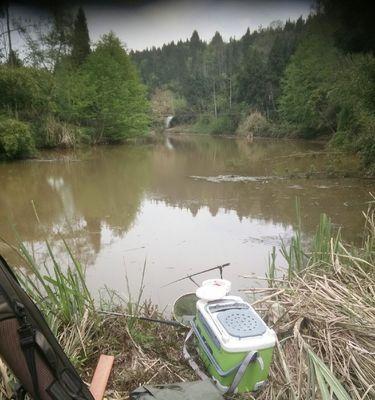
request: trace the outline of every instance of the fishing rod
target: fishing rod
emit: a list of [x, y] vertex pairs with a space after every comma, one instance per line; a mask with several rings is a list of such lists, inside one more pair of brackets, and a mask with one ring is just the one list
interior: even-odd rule
[[150, 322], [168, 325], [173, 326], [186, 328], [181, 323], [176, 321], [170, 320], [159, 319], [141, 316], [138, 316], [124, 313], [114, 312], [99, 310], [98, 312], [105, 315], [121, 317], [132, 318], [145, 321]]
[[223, 269], [228, 266], [230, 265], [230, 263], [226, 263], [221, 265], [203, 270], [199, 272], [192, 274], [186, 276], [178, 279], [174, 281], [168, 283], [162, 286], [161, 288], [163, 288], [175, 283], [188, 279], [190, 280], [198, 286], [199, 286], [192, 278], [201, 274], [212, 271], [218, 269], [219, 269], [220, 273], [220, 277], [222, 280], [223, 276]]

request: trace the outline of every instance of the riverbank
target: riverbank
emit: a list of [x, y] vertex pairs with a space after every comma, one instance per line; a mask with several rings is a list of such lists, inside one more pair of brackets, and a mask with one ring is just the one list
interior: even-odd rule
[[[301, 243], [301, 233], [298, 226], [289, 244], [282, 243], [281, 256], [287, 260], [288, 269], [281, 271], [277, 268], [279, 254], [271, 253], [267, 277], [268, 287], [254, 288], [245, 291], [253, 305], [276, 332], [279, 340], [276, 348], [268, 385], [257, 395], [257, 399], [284, 399], [313, 398], [315, 392], [328, 393], [333, 390], [340, 399], [372, 399], [375, 393], [373, 385], [375, 378], [375, 338], [374, 334], [375, 318], [375, 204], [373, 198], [365, 217], [363, 242], [361, 246], [354, 247], [343, 242], [339, 232], [335, 231], [328, 217], [322, 216], [310, 247], [306, 250]], [[99, 309], [158, 318], [163, 317], [151, 303], [142, 300], [144, 285], [144, 268], [137, 298], [122, 299], [109, 290], [96, 305], [86, 287], [83, 269], [64, 240], [64, 245], [70, 257], [70, 274], [64, 274], [63, 267], [57, 269], [48, 281], [37, 273], [35, 282], [28, 274], [21, 274], [20, 278], [30, 294], [48, 317], [50, 325], [60, 340], [65, 350], [77, 367], [86, 381], [90, 381], [93, 369], [100, 353], [112, 354], [117, 358], [106, 397], [112, 399], [127, 399], [129, 391], [142, 384], [168, 383], [195, 379], [194, 375], [183, 359], [181, 350], [186, 332], [184, 328], [142, 321], [134, 318], [103, 315]], [[41, 271], [23, 244], [14, 249], [34, 272]], [[1, 365], [2, 391], [9, 393], [9, 375]], [[243, 395], [237, 399], [252, 399], [252, 395]], [[53, 295], [43, 295], [47, 287]]]
[[[48, 135], [48, 143], [35, 138], [43, 132], [28, 123], [13, 119], [3, 119], [0, 115], [0, 161], [9, 161], [21, 159], [44, 161], [42, 154], [47, 151], [63, 153], [78, 150], [83, 150], [103, 146], [140, 145], [148, 144], [157, 145], [164, 142], [165, 137], [174, 136], [182, 138], [184, 136], [209, 136], [242, 141], [249, 146], [255, 141], [296, 141], [322, 145], [321, 151], [313, 152], [284, 155], [285, 163], [294, 159], [306, 156], [306, 160], [310, 165], [306, 171], [292, 171], [285, 165], [287, 172], [283, 171], [282, 176], [308, 178], [312, 177], [331, 178], [351, 177], [358, 178], [375, 178], [375, 169], [364, 165], [361, 155], [352, 149], [344, 148], [339, 149], [331, 145], [332, 136], [321, 136], [308, 139], [299, 137], [292, 132], [285, 133], [285, 127], [277, 127], [269, 122], [250, 121], [241, 123], [236, 131], [225, 130], [214, 133], [200, 128], [199, 123], [178, 125], [161, 131], [152, 129], [137, 135], [117, 139], [113, 142], [103, 137], [100, 142], [90, 140], [89, 129], [71, 125], [48, 118], [46, 121], [48, 134], [44, 132], [42, 136]], [[320, 169], [315, 164], [315, 158], [322, 154], [326, 155], [327, 160], [324, 164], [325, 169]], [[1, 141], [10, 141], [9, 153], [7, 153]], [[231, 160], [236, 163], [240, 163], [245, 160]]]

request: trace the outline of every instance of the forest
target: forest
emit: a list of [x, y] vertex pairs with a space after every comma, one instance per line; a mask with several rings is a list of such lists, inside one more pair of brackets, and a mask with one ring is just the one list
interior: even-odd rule
[[[95, 43], [91, 43], [85, 15], [82, 7], [75, 14], [67, 8], [52, 7], [50, 19], [30, 29], [13, 22], [9, 7], [3, 6], [0, 12], [2, 49], [0, 53], [0, 157], [8, 159], [31, 156], [37, 148], [120, 142], [131, 137], [142, 135], [161, 126], [166, 115], [174, 115], [174, 124], [188, 125], [190, 130], [197, 133], [250, 135], [276, 137], [291, 137], [325, 140], [329, 148], [358, 153], [365, 171], [374, 174], [375, 146], [375, 33], [371, 19], [370, 4], [364, 1], [355, 2], [332, 0], [319, 0], [314, 3], [309, 18], [285, 22], [277, 21], [253, 31], [247, 30], [241, 38], [224, 41], [219, 31], [209, 42], [202, 41], [197, 30], [187, 39], [140, 51], [128, 51], [112, 31]], [[9, 32], [16, 28], [27, 43], [27, 52], [21, 54], [13, 49]]]
[[[91, 46], [86, 18], [81, 7], [74, 19], [70, 11], [58, 7], [51, 9], [52, 17], [32, 27], [32, 35], [22, 25], [15, 25], [15, 29], [23, 35], [27, 45], [27, 52], [22, 57], [17, 51], [12, 49], [10, 35], [4, 45], [2, 56], [3, 62], [0, 66], [0, 157], [9, 159], [33, 156], [36, 148], [57, 147], [70, 147], [81, 143], [94, 144], [119, 142], [126, 138], [146, 134], [149, 124], [147, 90], [140, 80], [136, 68], [119, 39], [113, 32], [103, 35], [95, 45]], [[9, 33], [10, 8], [5, 6], [2, 10], [2, 17], [8, 27], [3, 33]]]
[[362, 1], [355, 4], [346, 1], [322, 0], [315, 3], [311, 15], [305, 20], [301, 18], [283, 23], [277, 20], [268, 27], [245, 33], [239, 40], [232, 39], [225, 43], [218, 31], [208, 44], [201, 39], [195, 30], [189, 40], [169, 43], [161, 48], [153, 48], [131, 53], [140, 71], [142, 78], [151, 90], [160, 89], [157, 93], [161, 98], [170, 97], [170, 111], [175, 115], [175, 122], [193, 124], [193, 132], [218, 134], [253, 134], [259, 136], [283, 137], [284, 136], [326, 140], [332, 148], [359, 153], [365, 167], [374, 172], [375, 148], [375, 57], [375, 32], [369, 16], [371, 15], [369, 5]]

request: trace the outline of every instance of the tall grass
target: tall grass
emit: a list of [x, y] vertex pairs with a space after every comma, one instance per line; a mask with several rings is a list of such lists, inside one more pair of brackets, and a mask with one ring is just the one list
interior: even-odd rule
[[86, 312], [94, 311], [94, 301], [86, 285], [85, 271], [81, 264], [75, 257], [66, 241], [62, 238], [62, 240], [66, 253], [69, 257], [69, 264], [65, 267], [57, 260], [50, 244], [46, 239], [45, 243], [48, 254], [48, 259], [43, 264], [41, 268], [33, 256], [29, 251], [22, 241], [18, 241], [18, 251], [25, 263], [25, 269], [18, 270], [17, 274], [23, 286], [29, 293], [38, 306], [41, 308], [45, 315], [58, 319], [64, 324], [76, 323], [82, 320]]
[[[332, 252], [336, 254], [341, 250], [340, 244], [342, 240], [340, 227], [335, 233], [331, 219], [324, 213], [322, 213], [315, 233], [310, 241], [310, 250], [306, 250], [306, 244], [302, 237], [302, 225], [299, 200], [295, 199], [296, 219], [296, 223], [293, 236], [291, 237], [289, 245], [285, 240], [281, 239], [280, 252], [287, 264], [287, 276], [289, 281], [307, 268], [316, 265], [329, 265], [331, 261]], [[276, 259], [275, 248], [269, 256], [268, 267], [267, 277], [270, 288], [276, 276]], [[370, 241], [367, 245], [369, 248], [374, 244]], [[367, 229], [371, 226], [370, 222]]]
[[68, 256], [68, 265], [64, 266], [58, 260], [49, 241], [45, 239], [45, 245], [48, 256], [41, 266], [15, 231], [17, 243], [13, 246], [0, 236], [0, 240], [14, 250], [18, 257], [22, 260], [23, 267], [14, 271], [23, 287], [34, 301], [45, 317], [51, 329], [74, 364], [79, 367], [87, 360], [91, 351], [89, 349], [92, 344], [92, 338], [96, 330], [97, 317], [93, 298], [87, 288], [85, 270], [73, 254], [72, 250], [64, 238], [61, 238], [65, 252]]
[[268, 260], [268, 269], [266, 274], [268, 285], [268, 286], [272, 288], [274, 286], [274, 282], [276, 277], [276, 248], [277, 247], [273, 246], [272, 251], [269, 255]]
[[365, 225], [362, 248], [345, 244], [342, 239], [340, 229], [335, 230], [330, 219], [326, 215], [322, 214], [315, 234], [306, 251], [302, 245], [300, 223], [298, 221], [295, 235], [289, 246], [282, 244], [281, 253], [288, 265], [288, 271], [282, 279], [274, 279], [277, 259], [274, 248], [270, 254], [267, 278], [274, 295], [268, 295], [263, 301], [257, 300], [257, 304], [269, 310], [279, 310], [277, 315], [269, 314], [280, 341], [271, 373], [271, 384], [259, 398], [261, 399], [278, 398], [306, 399], [369, 400], [375, 398], [375, 336], [374, 332], [375, 322], [375, 198], [371, 195], [368, 210], [364, 213]]
[[138, 292], [135, 299], [133, 299], [133, 296], [129, 280], [127, 274], [126, 277], [126, 281], [128, 296], [128, 300], [126, 303], [126, 308], [129, 315], [138, 316], [141, 310], [142, 298], [145, 287], [144, 282], [147, 262], [145, 258], [142, 270], [140, 284]]
[[295, 232], [291, 239], [289, 246], [285, 243], [285, 241], [281, 239], [281, 247], [280, 251], [284, 258], [287, 262], [288, 266], [288, 279], [290, 280], [295, 273], [299, 273], [304, 267], [307, 256], [304, 251], [302, 243], [302, 228], [300, 210], [300, 205], [297, 197], [295, 201], [296, 217], [296, 223]]

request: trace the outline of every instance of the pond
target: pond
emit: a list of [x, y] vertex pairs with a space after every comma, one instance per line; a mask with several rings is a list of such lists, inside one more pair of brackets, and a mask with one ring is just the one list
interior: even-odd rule
[[[15, 241], [14, 228], [41, 264], [47, 255], [43, 239], [50, 238], [58, 258], [65, 259], [59, 234], [66, 238], [76, 255], [86, 267], [89, 287], [96, 293], [105, 286], [126, 296], [127, 280], [134, 296], [138, 292], [143, 265], [146, 260], [145, 286], [144, 295], [162, 308], [169, 305], [181, 294], [195, 290], [194, 284], [187, 280], [165, 287], [167, 283], [204, 269], [228, 262], [232, 264], [224, 270], [224, 277], [231, 280], [237, 290], [265, 283], [243, 278], [250, 275], [264, 277], [268, 263], [268, 256], [273, 246], [279, 246], [281, 239], [288, 241], [293, 233], [296, 217], [295, 198], [299, 198], [301, 210], [303, 235], [306, 240], [313, 234], [322, 212], [327, 213], [336, 225], [342, 228], [343, 236], [349, 241], [359, 242], [363, 224], [361, 213], [375, 188], [373, 180], [320, 176], [317, 172], [328, 171], [333, 168], [349, 170], [355, 167], [356, 160], [327, 157], [322, 144], [309, 142], [284, 140], [257, 140], [250, 142], [245, 140], [202, 136], [174, 135], [157, 144], [107, 146], [71, 151], [55, 151], [41, 152], [40, 159], [0, 164], [0, 235], [11, 242]], [[19, 260], [10, 255], [9, 249], [1, 245], [0, 252], [19, 266]], [[198, 276], [197, 281], [219, 276], [217, 272]], [[36, 221], [32, 201], [41, 222]], [[277, 265], [284, 266], [279, 255]]]

